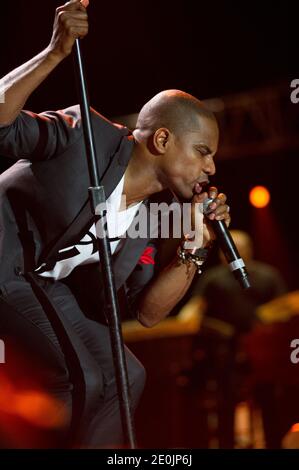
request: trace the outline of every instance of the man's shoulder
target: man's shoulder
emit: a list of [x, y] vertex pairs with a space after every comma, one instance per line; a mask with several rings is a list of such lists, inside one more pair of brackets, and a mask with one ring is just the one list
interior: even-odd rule
[[[70, 127], [82, 127], [82, 122], [81, 109], [79, 104], [75, 104], [65, 108], [56, 110], [45, 111], [39, 114], [40, 116], [52, 118], [56, 118], [63, 121]], [[90, 108], [92, 123], [96, 128], [100, 127], [108, 130], [113, 133], [121, 135], [131, 135], [131, 131], [126, 127], [120, 124], [113, 122], [102, 114], [92, 107]], [[29, 114], [31, 112], [25, 111]]]
[[99, 121], [106, 125], [108, 127], [114, 130], [114, 132], [118, 133], [125, 136], [131, 135], [132, 133], [130, 129], [123, 125], [115, 122], [111, 120], [104, 116], [96, 110], [95, 109], [91, 107], [91, 112], [92, 116], [95, 121]]

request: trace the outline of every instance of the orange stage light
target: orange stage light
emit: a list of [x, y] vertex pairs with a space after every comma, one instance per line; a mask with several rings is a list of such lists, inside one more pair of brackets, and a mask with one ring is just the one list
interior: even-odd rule
[[1, 373], [0, 378], [1, 385], [0, 392], [0, 412], [17, 416], [36, 426], [43, 428], [57, 428], [65, 426], [69, 420], [68, 412], [62, 403], [41, 390], [17, 390], [10, 380]]
[[291, 432], [299, 432], [299, 423], [295, 423], [291, 428]]
[[267, 206], [269, 204], [270, 200], [270, 194], [267, 188], [263, 186], [255, 186], [255, 187], [251, 189], [249, 196], [250, 203], [255, 207], [258, 208], [263, 208]]

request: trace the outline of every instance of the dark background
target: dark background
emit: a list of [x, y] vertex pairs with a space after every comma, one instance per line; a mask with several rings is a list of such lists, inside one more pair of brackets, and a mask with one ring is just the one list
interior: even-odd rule
[[[290, 103], [290, 81], [298, 76], [297, 10], [291, 2], [215, 2], [211, 1], [147, 2], [106, 2], [92, 0], [89, 7], [90, 23], [90, 33], [83, 43], [83, 48], [88, 76], [92, 106], [107, 117], [112, 117], [137, 112], [146, 101], [162, 89], [177, 88], [188, 92], [202, 99], [231, 96], [279, 87], [284, 90], [285, 108], [282, 117], [286, 128], [294, 125], [295, 105]], [[247, 154], [246, 148], [232, 158], [221, 158], [221, 141], [220, 145], [217, 175], [213, 182], [229, 195], [233, 218], [233, 227], [248, 230], [255, 238], [258, 257], [278, 266], [286, 279], [290, 289], [298, 289], [299, 259], [297, 245], [297, 163], [299, 146], [288, 147], [286, 138], [286, 145], [267, 152], [256, 150]], [[0, 73], [3, 75], [44, 48], [50, 40], [54, 11], [62, 2], [56, 1], [16, 0], [1, 6], [1, 52]], [[39, 88], [28, 101], [25, 108], [37, 111], [62, 108], [77, 102], [72, 63], [69, 57]], [[256, 184], [262, 184], [268, 187], [272, 196], [270, 209], [279, 233], [273, 233], [273, 250], [267, 254], [254, 221], [256, 217], [248, 202], [248, 190]], [[221, 135], [221, 140], [229, 138], [229, 126]], [[9, 164], [4, 158], [1, 163], [3, 169]], [[230, 138], [230, 145], [234, 146], [234, 137]]]
[[[219, 152], [216, 159], [218, 173], [212, 181], [228, 194], [233, 218], [232, 227], [247, 230], [253, 237], [257, 257], [278, 267], [286, 280], [290, 290], [298, 289], [299, 263], [298, 236], [298, 204], [299, 106], [290, 102], [290, 82], [299, 76], [298, 55], [298, 10], [291, 1], [224, 1], [200, 0], [119, 2], [90, 0], [90, 33], [82, 44], [86, 64], [92, 106], [104, 115], [111, 118], [137, 112], [146, 101], [159, 91], [171, 88], [181, 89], [202, 99], [221, 98], [225, 104], [224, 112], [217, 114], [221, 129]], [[148, 370], [148, 382], [137, 420], [142, 445], [179, 448], [193, 446], [206, 446], [205, 416], [200, 408], [204, 402], [210, 403], [212, 393], [198, 397], [198, 379], [205, 376], [205, 371], [191, 370], [198, 359], [192, 336], [184, 335], [129, 344]], [[46, 47], [50, 40], [55, 8], [63, 2], [52, 0], [15, 0], [1, 3], [0, 54], [0, 75], [4, 75]], [[26, 108], [37, 112], [49, 109], [61, 109], [77, 102], [72, 58], [62, 63], [29, 99]], [[266, 185], [271, 193], [271, 205], [264, 211], [253, 209], [248, 202], [248, 192], [254, 185]], [[277, 405], [273, 412], [273, 429], [279, 426], [275, 410], [287, 416], [288, 408], [298, 410], [298, 388], [293, 388], [294, 394], [277, 395]], [[273, 334], [274, 352], [284, 351]], [[0, 157], [0, 172], [9, 166], [10, 162]], [[299, 331], [290, 323], [290, 338]], [[280, 123], [276, 129], [273, 120], [274, 114]], [[292, 369], [290, 376], [296, 380], [296, 371]], [[238, 122], [242, 123], [240, 133], [236, 132]], [[277, 330], [284, 332], [284, 326], [279, 324]], [[261, 350], [271, 350], [267, 343]], [[280, 392], [282, 380], [279, 376], [278, 383]], [[296, 421], [295, 411], [291, 410]]]
[[[160, 90], [168, 88], [179, 88], [201, 98], [208, 98], [247, 90], [265, 85], [270, 85], [282, 79], [291, 80], [296, 77], [298, 49], [298, 20], [296, 7], [289, 1], [265, 2], [245, 2], [188, 0], [175, 2], [166, 1], [160, 2], [106, 2], [91, 0], [89, 10], [91, 28], [89, 35], [83, 43], [88, 70], [92, 104], [104, 114], [112, 116], [137, 112], [144, 102]], [[64, 2], [49, 0], [17, 0], [2, 4], [1, 45], [1, 71], [5, 72], [20, 64], [47, 45], [50, 38], [55, 8]], [[42, 110], [47, 106], [51, 109], [68, 105], [76, 100], [71, 66], [70, 62], [60, 67], [35, 94], [29, 102], [30, 106]]]

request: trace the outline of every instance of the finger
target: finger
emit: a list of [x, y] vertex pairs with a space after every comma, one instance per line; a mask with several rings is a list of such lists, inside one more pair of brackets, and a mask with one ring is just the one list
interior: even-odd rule
[[64, 5], [66, 6], [74, 6], [74, 7], [83, 5], [81, 0], [71, 0]]
[[218, 189], [216, 187], [212, 186], [209, 188], [208, 195], [209, 193], [209, 198], [215, 199], [217, 197], [218, 193]]
[[226, 204], [222, 204], [222, 205], [217, 207], [217, 209], [215, 209], [214, 213], [217, 215], [221, 215], [227, 213], [225, 212], [229, 212], [229, 206]]
[[208, 214], [208, 218], [211, 220], [220, 220], [224, 219], [229, 216], [229, 213], [230, 209], [228, 205], [224, 204], [223, 205], [219, 205], [212, 213]]
[[89, 0], [81, 0], [80, 3], [85, 7], [83, 8], [87, 8], [89, 4]]
[[67, 16], [61, 17], [61, 23], [68, 34], [72, 36], [77, 37], [82, 35], [86, 35], [88, 32], [89, 27], [88, 22], [84, 19], [79, 18], [75, 17], [74, 17]]
[[88, 13], [87, 15], [86, 11], [71, 11], [69, 12], [63, 11], [59, 13], [59, 17], [60, 17], [62, 21], [66, 22], [74, 20], [79, 21], [84, 21], [86, 22], [88, 18]]
[[230, 217], [229, 212], [229, 206], [223, 205], [225, 206], [221, 206], [216, 212], [215, 210], [215, 219], [218, 220], [222, 220], [227, 218]]
[[70, 18], [63, 20], [63, 27], [70, 30], [72, 28], [81, 28], [88, 29], [88, 22], [85, 21], [85, 20], [73, 18]]
[[218, 191], [218, 190], [216, 187], [212, 186], [209, 189], [208, 193], [208, 197], [211, 199], [213, 199], [213, 202], [210, 203], [208, 207], [209, 210], [214, 211], [219, 203], [217, 199]]
[[221, 193], [214, 199], [214, 200], [210, 205], [209, 207], [213, 210], [214, 210], [218, 207], [225, 204], [227, 197], [225, 194]]
[[226, 200], [227, 200], [227, 196], [223, 193], [222, 193], [218, 194], [218, 195], [215, 201], [218, 204], [216, 205], [225, 204]]
[[209, 212], [208, 213], [208, 214], [212, 214], [212, 213], [216, 212], [217, 208], [222, 206], [225, 205], [226, 200], [227, 198], [225, 194], [221, 193], [208, 205]]
[[230, 216], [226, 213], [215, 216], [217, 215], [214, 213], [213, 213], [209, 215], [208, 214], [208, 218], [211, 220], [215, 220], [219, 221], [222, 220], [226, 221], [226, 220], [230, 219]]
[[231, 218], [228, 214], [228, 216], [224, 221], [227, 227], [229, 227], [231, 222]]
[[69, 33], [68, 33], [71, 37], [78, 38], [84, 37], [88, 32], [88, 29], [86, 28], [75, 27], [71, 27], [69, 30]]
[[82, 4], [80, 0], [72, 0], [57, 8], [56, 11], [68, 11], [77, 10], [86, 11], [86, 9], [84, 5]]
[[216, 216], [224, 214], [227, 212], [227, 214], [230, 210], [230, 207], [226, 204], [222, 204], [218, 206], [217, 207], [213, 212], [217, 215]]
[[217, 197], [218, 193], [218, 189], [214, 186], [210, 186], [208, 190], [209, 196], [209, 197], [213, 198]]
[[73, 17], [65, 19], [63, 21], [64, 26], [69, 28], [72, 27], [88, 27], [88, 23], [85, 19], [71, 18]]

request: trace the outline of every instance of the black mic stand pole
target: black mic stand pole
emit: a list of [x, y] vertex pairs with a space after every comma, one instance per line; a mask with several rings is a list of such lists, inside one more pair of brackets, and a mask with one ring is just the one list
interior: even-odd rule
[[[129, 386], [125, 354], [120, 322], [120, 314], [111, 260], [111, 250], [105, 222], [106, 210], [106, 200], [104, 188], [100, 183], [99, 172], [96, 154], [87, 87], [85, 74], [81, 52], [80, 41], [78, 38], [75, 43], [75, 49], [74, 53], [75, 63], [75, 71], [79, 86], [80, 104], [82, 120], [91, 187], [88, 188], [90, 202], [94, 219], [97, 224], [97, 241], [101, 267], [103, 275], [106, 305], [107, 305], [106, 311], [109, 327], [113, 358], [118, 392], [123, 431], [126, 445], [132, 449], [136, 448], [136, 443], [134, 425], [130, 405]], [[98, 236], [98, 227], [102, 235]]]

